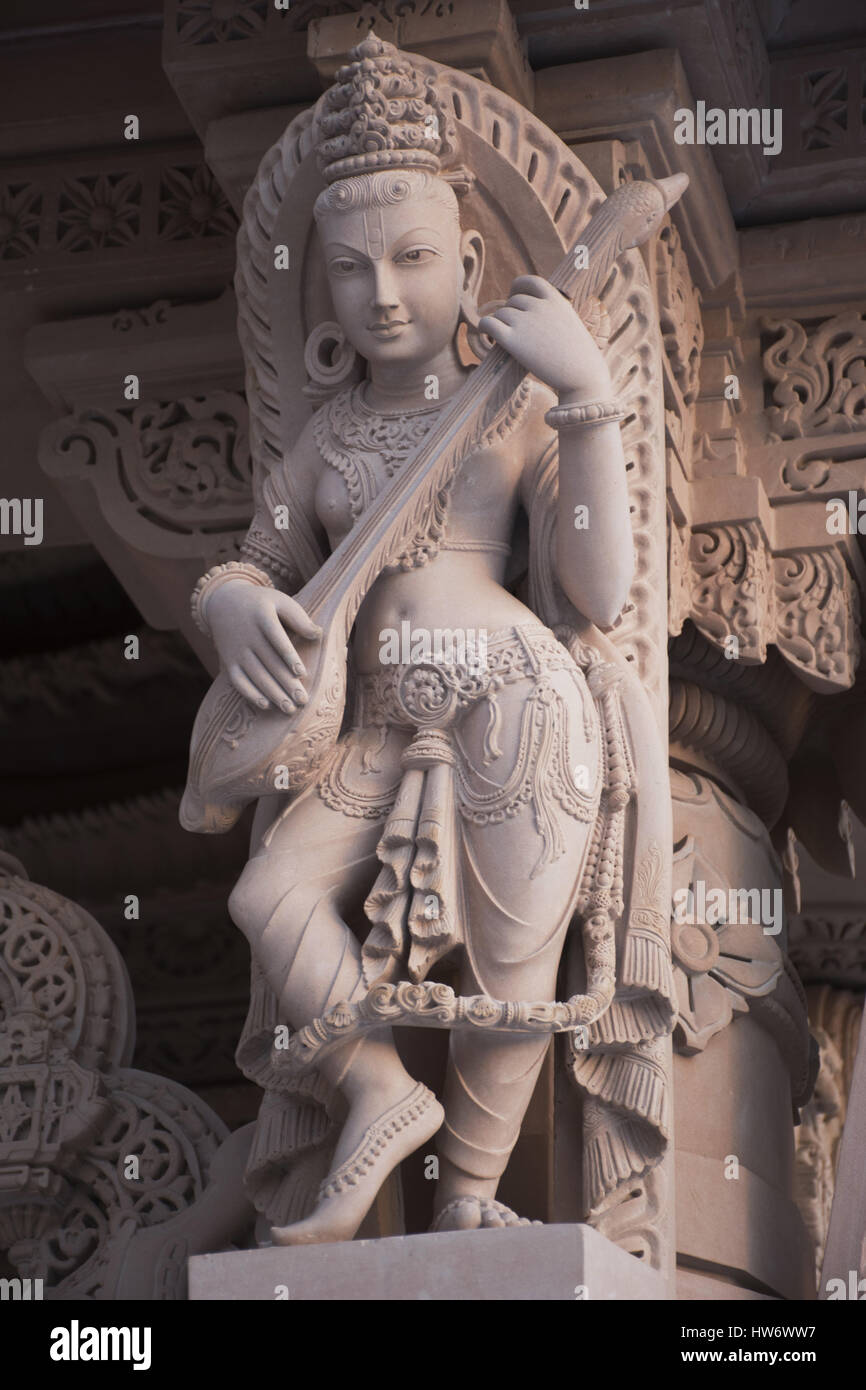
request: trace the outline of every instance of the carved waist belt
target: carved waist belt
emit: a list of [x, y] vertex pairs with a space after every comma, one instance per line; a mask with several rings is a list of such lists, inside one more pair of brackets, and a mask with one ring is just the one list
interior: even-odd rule
[[532, 623], [495, 631], [487, 637], [483, 630], [433, 630], [428, 644], [431, 658], [392, 665], [375, 674], [360, 675], [357, 688], [356, 727], [387, 724], [406, 729], [446, 727], [471, 705], [483, 699], [492, 700], [503, 685], [564, 668], [578, 669], [568, 651], [545, 626]]

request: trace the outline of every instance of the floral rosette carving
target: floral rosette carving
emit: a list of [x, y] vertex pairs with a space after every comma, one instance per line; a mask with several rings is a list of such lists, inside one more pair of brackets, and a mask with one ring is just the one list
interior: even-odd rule
[[774, 990], [783, 970], [782, 956], [775, 940], [765, 934], [761, 924], [678, 922], [675, 917], [670, 925], [675, 987], [679, 1013], [674, 1036], [678, 1051], [687, 1055], [703, 1051], [712, 1038], [729, 1024], [735, 1014], [749, 1011], [749, 999], [767, 995]]

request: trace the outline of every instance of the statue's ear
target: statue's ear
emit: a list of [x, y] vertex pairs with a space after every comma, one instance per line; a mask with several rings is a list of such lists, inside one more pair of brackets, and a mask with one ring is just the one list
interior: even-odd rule
[[464, 271], [463, 294], [465, 303], [476, 305], [483, 275], [485, 256], [484, 240], [477, 230], [467, 230], [461, 234], [461, 255]]

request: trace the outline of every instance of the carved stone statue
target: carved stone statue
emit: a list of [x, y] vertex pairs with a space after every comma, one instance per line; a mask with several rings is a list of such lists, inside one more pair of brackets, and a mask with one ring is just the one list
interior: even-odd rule
[[[238, 1060], [267, 1089], [248, 1170], [249, 1187], [283, 1245], [351, 1239], [395, 1165], [439, 1134], [434, 1229], [475, 1229], [522, 1220], [495, 1198], [553, 1032], [568, 1034], [571, 1073], [588, 1094], [587, 1206], [596, 1206], [623, 1180], [658, 1164], [666, 1136], [663, 1043], [673, 1017], [666, 897], [670, 846], [664, 749], [636, 666], [597, 630], [615, 625], [631, 591], [634, 551], [621, 421], [644, 428], [657, 403], [634, 356], [615, 384], [603, 346], [614, 318], [631, 353], [640, 313], [625, 311], [629, 274], [620, 255], [654, 231], [686, 180], [621, 189], [586, 223], [591, 189], [569, 151], [517, 104], [463, 74], [449, 87], [435, 64], [403, 54], [370, 34], [319, 102], [267, 155], [248, 197], [239, 247], [238, 290], [257, 472], [257, 509], [238, 561], [214, 569], [197, 586], [193, 611], [218, 650], [222, 671], [197, 721], [182, 819], [190, 830], [225, 830], [248, 800], [259, 799], [251, 857], [229, 904], [254, 953], [253, 1000]], [[512, 131], [518, 156], [497, 156], [516, 196], [533, 198], [538, 256], [552, 271], [563, 256], [559, 219], [584, 236], [550, 280], [521, 273], [501, 299], [479, 310], [482, 289], [527, 261], [521, 246], [504, 246], [499, 216], [479, 190], [482, 122], [493, 148]], [[451, 1029], [446, 1082], [440, 1098], [408, 1072], [394, 1044], [392, 1024]], [[556, 1004], [558, 971], [568, 941], [570, 1000]], [[299, 331], [305, 338], [306, 389], [300, 374]], [[319, 406], [305, 422], [304, 388]]]

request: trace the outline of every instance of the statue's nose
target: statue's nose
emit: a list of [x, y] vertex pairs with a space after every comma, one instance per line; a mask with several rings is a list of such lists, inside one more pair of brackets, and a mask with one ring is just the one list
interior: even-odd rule
[[389, 269], [382, 261], [374, 265], [374, 282], [371, 300], [371, 307], [375, 309], [387, 308], [392, 309], [398, 306], [399, 298], [394, 281]]

